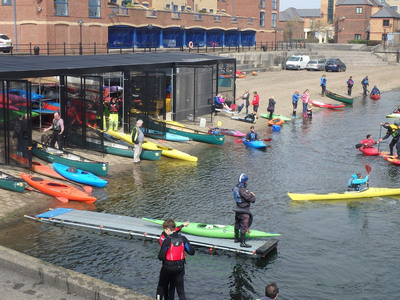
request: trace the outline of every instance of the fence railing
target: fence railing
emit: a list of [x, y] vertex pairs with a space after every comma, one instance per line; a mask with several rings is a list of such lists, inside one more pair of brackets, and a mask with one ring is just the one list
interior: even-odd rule
[[4, 53], [4, 55], [91, 55], [102, 54], [125, 53], [164, 51], [168, 51], [199, 52], [232, 52], [255, 51], [278, 51], [294, 49], [303, 49], [307, 46], [302, 42], [275, 42], [271, 41], [267, 42], [258, 42], [246, 45], [245, 41], [239, 46], [233, 43], [219, 46], [217, 42], [207, 41], [204, 46], [197, 46], [190, 48], [185, 45], [169, 48], [156, 46], [149, 43], [146, 46], [144, 42], [140, 47], [133, 44], [125, 43], [113, 44], [112, 47], [107, 43], [86, 43], [68, 44], [64, 43], [60, 44], [53, 44], [49, 43], [43, 44], [19, 44], [17, 49], [14, 47], [10, 53]]

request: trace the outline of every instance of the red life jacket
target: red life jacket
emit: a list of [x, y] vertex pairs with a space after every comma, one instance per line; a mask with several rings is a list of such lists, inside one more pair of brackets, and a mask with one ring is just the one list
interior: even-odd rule
[[171, 240], [171, 244], [167, 251], [166, 256], [166, 260], [171, 261], [177, 261], [185, 259], [184, 247], [183, 240], [181, 236], [175, 237], [171, 236], [170, 238]]
[[117, 103], [111, 103], [109, 107], [110, 112], [111, 112], [115, 113], [113, 112], [118, 112], [117, 104], [118, 105]]

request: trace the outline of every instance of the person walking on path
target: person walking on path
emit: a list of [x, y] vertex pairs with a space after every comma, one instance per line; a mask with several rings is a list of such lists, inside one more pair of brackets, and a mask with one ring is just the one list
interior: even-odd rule
[[269, 102], [267, 110], [270, 114], [269, 116], [269, 120], [272, 120], [273, 116], [273, 115], [275, 108], [276, 101], [274, 100], [274, 96], [272, 96], [269, 98]]
[[353, 84], [354, 86], [354, 82], [351, 75], [347, 81], [348, 93], [349, 96], [351, 96], [352, 90]]
[[[253, 217], [250, 211], [250, 204], [255, 202], [256, 198], [254, 193], [249, 191], [247, 187], [248, 176], [243, 173], [239, 175], [238, 184], [234, 186], [233, 191], [233, 195], [236, 202], [235, 215], [235, 242], [240, 242], [240, 247], [250, 248], [252, 245], [246, 244], [245, 237], [246, 233], [251, 226]], [[240, 232], [240, 237], [238, 236]]]
[[296, 114], [297, 106], [298, 102], [301, 97], [301, 95], [300, 95], [298, 90], [296, 90], [292, 96], [292, 100], [293, 110], [292, 116], [293, 118], [297, 118], [297, 112]]
[[254, 114], [256, 119], [258, 119], [258, 113], [259, 103], [260, 99], [258, 94], [256, 90], [255, 92], [254, 90], [252, 103], [253, 107], [253, 114]]
[[307, 117], [307, 107], [310, 100], [309, 90], [307, 88], [302, 95], [301, 98], [303, 102], [303, 117]]
[[139, 120], [137, 120], [136, 124], [133, 128], [132, 133], [132, 141], [134, 144], [134, 163], [140, 163], [140, 155], [142, 151], [142, 146], [144, 139], [144, 135], [141, 129], [143, 122], [140, 118]]
[[325, 74], [323, 74], [320, 81], [320, 85], [322, 90], [321, 91], [321, 96], [325, 96], [326, 91], [327, 79]]
[[369, 83], [368, 78], [368, 76], [366, 76], [361, 82], [363, 89], [363, 95], [366, 96], [367, 96]]
[[59, 150], [63, 150], [62, 136], [64, 131], [64, 122], [59, 113], [55, 111], [54, 116], [54, 118], [50, 127], [43, 130], [45, 132], [53, 128], [53, 132], [51, 136], [50, 146], [55, 148], [55, 142], [57, 141], [58, 146]]
[[[249, 100], [249, 95], [250, 97], [248, 90], [245, 90], [244, 94], [241, 96], [242, 100], [242, 104], [238, 107], [238, 113], [240, 113], [245, 106], [246, 108], [246, 116], [248, 113], [248, 106], [250, 105]], [[239, 100], [239, 99], [240, 98], [236, 99]]]
[[162, 296], [169, 293], [164, 293], [164, 289], [168, 288], [168, 283], [172, 284], [176, 289], [180, 300], [186, 300], [186, 297], [184, 289], [185, 257], [185, 252], [190, 255], [195, 255], [195, 250], [186, 237], [176, 231], [176, 225], [173, 219], [167, 219], [162, 226], [167, 236], [167, 238], [163, 241], [158, 257], [163, 263], [160, 273], [159, 285], [157, 289], [157, 294], [156, 299], [162, 299]]

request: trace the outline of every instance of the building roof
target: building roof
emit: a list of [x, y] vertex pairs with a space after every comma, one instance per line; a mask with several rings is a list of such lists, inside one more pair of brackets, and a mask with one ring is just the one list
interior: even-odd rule
[[94, 74], [121, 71], [154, 66], [161, 67], [181, 66], [190, 65], [207, 65], [219, 63], [235, 63], [236, 59], [219, 56], [212, 56], [204, 54], [180, 52], [141, 52], [143, 53], [92, 55], [56, 56], [39, 55], [25, 56], [11, 55], [13, 56], [5, 55], [0, 56], [0, 78], [5, 79], [11, 79], [49, 76]]
[[398, 13], [390, 7], [388, 6], [384, 6], [380, 11], [370, 17], [373, 18], [389, 18], [400, 19], [400, 14]]
[[297, 14], [301, 17], [304, 18], [319, 18], [320, 16], [320, 9], [296, 9]]
[[304, 21], [300, 16], [298, 13], [296, 8], [290, 7], [285, 10], [280, 12], [279, 15], [279, 21], [282, 22], [295, 21], [300, 22], [304, 22]]
[[[336, 6], [343, 5], [367, 5], [372, 6], [375, 5], [371, 2], [373, 1], [365, 0], [339, 0], [336, 2]], [[375, 1], [374, 3], [376, 4]]]

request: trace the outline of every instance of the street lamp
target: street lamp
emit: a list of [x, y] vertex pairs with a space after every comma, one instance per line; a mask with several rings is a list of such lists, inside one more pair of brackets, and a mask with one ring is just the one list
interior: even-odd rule
[[185, 26], [183, 25], [180, 26], [181, 32], [181, 51], [183, 51], [184, 39], [184, 32]]
[[237, 37], [237, 42], [238, 52], [240, 52], [240, 33], [241, 29], [239, 26], [237, 29], [238, 36]]
[[81, 55], [83, 54], [82, 43], [82, 27], [84, 23], [84, 21], [80, 19], [79, 21], [78, 19], [78, 23], [80, 27], [80, 39], [79, 50], [79, 54]]
[[152, 24], [148, 24], [149, 36], [149, 40], [150, 44], [149, 47], [149, 52], [151, 52], [152, 42], [152, 33], [151, 31], [153, 26]]

